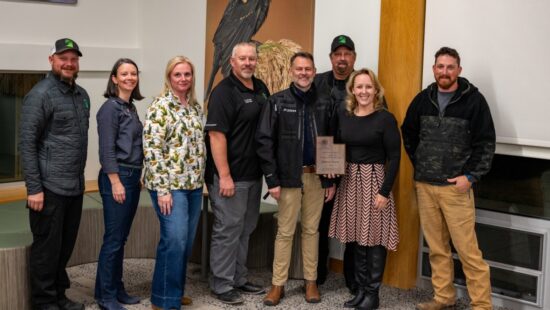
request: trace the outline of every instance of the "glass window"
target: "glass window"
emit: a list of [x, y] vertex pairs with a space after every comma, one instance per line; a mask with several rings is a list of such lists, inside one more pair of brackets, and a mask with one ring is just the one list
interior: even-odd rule
[[484, 259], [505, 264], [526, 268], [534, 270], [542, 271], [542, 267], [543, 235], [519, 230], [476, 223], [476, 232], [480, 249], [482, 250]]
[[42, 73], [0, 73], [0, 142], [0, 173], [0, 183], [19, 181], [22, 180], [22, 171], [18, 146], [18, 139], [19, 121], [22, 102], [25, 95], [36, 83], [46, 76]]
[[[517, 230], [508, 228], [477, 223], [475, 228], [479, 246], [482, 252], [484, 259], [494, 262], [531, 269], [533, 270], [542, 271], [542, 267], [543, 235], [535, 233]], [[454, 247], [451, 241], [451, 249], [453, 253], [457, 253]], [[424, 247], [428, 248], [427, 242], [423, 239]]]
[[[524, 274], [491, 266], [490, 269], [491, 285], [493, 293], [534, 303], [537, 303], [537, 291], [538, 277], [536, 276]], [[459, 285], [466, 286], [466, 281], [465, 276], [462, 270], [462, 266], [459, 260], [453, 258], [454, 264], [454, 272], [455, 276], [454, 283]], [[422, 260], [422, 276], [431, 277], [431, 266], [430, 268], [428, 253], [423, 253]]]
[[476, 207], [482, 209], [538, 218], [550, 219], [550, 160], [496, 154], [494, 158], [491, 170], [481, 181], [475, 184], [474, 191], [476, 198]]

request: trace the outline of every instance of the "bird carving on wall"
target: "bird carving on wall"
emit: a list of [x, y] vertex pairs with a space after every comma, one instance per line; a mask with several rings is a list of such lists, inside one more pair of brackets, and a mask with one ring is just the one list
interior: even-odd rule
[[217, 71], [221, 68], [222, 76], [227, 77], [231, 69], [229, 61], [234, 46], [238, 43], [251, 41], [252, 36], [254, 36], [263, 24], [267, 16], [271, 0], [229, 0], [228, 4], [221, 20], [214, 35], [213, 41], [214, 45], [214, 52], [212, 68], [204, 97], [206, 101], [211, 91]]

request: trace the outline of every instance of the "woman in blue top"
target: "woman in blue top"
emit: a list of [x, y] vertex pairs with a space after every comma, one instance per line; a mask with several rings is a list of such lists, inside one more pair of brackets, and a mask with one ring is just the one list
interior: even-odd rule
[[96, 116], [99, 136], [99, 153], [101, 168], [98, 178], [99, 190], [102, 198], [104, 214], [105, 233], [102, 247], [99, 255], [95, 291], [95, 297], [101, 309], [114, 310], [126, 309], [119, 304], [136, 304], [140, 302], [139, 298], [127, 294], [122, 281], [124, 248], [139, 201], [141, 187], [140, 183], [143, 160], [142, 141], [142, 134], [143, 126], [138, 116], [134, 101], [143, 99], [139, 89], [139, 71], [137, 66], [131, 59], [121, 58], [114, 64], [104, 95], [108, 99], [101, 107]]

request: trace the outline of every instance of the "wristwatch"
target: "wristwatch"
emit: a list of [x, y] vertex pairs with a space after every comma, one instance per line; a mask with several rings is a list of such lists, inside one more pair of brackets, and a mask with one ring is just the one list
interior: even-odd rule
[[473, 176], [469, 174], [465, 174], [465, 176], [470, 183], [474, 183], [476, 180]]

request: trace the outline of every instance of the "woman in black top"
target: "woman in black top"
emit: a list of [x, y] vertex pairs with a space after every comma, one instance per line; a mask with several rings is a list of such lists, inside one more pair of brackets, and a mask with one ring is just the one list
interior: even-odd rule
[[104, 95], [108, 99], [101, 107], [96, 115], [99, 138], [99, 153], [101, 168], [98, 178], [99, 190], [101, 194], [103, 205], [105, 229], [103, 244], [99, 255], [95, 291], [95, 297], [101, 309], [114, 310], [126, 309], [119, 304], [136, 304], [140, 301], [137, 297], [129, 296], [125, 290], [122, 279], [124, 248], [138, 204], [140, 195], [140, 182], [143, 159], [142, 140], [143, 126], [139, 118], [133, 101], [143, 99], [139, 89], [138, 67], [131, 59], [121, 58], [115, 63], [108, 81], [107, 88]]
[[399, 167], [400, 155], [400, 136], [395, 117], [383, 107], [383, 89], [374, 73], [368, 69], [362, 69], [352, 74], [347, 85], [346, 107], [337, 109], [332, 123], [335, 134], [335, 141], [346, 144], [346, 172], [339, 185], [330, 224], [329, 236], [346, 243], [356, 243], [354, 253], [355, 275], [359, 288], [354, 298], [346, 302], [344, 306], [359, 309], [377, 309], [379, 304], [378, 294], [384, 270], [386, 255], [386, 249], [395, 251], [399, 240], [395, 204], [391, 190]]

